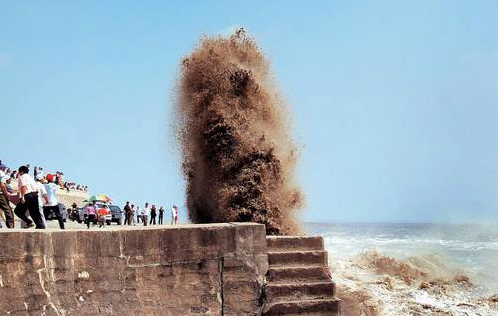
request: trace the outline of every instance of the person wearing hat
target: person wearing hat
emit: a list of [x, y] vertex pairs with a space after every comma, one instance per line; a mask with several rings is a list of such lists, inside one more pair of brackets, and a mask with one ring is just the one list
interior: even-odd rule
[[64, 222], [62, 215], [61, 208], [58, 201], [56, 196], [56, 192], [60, 189], [59, 185], [54, 183], [55, 179], [52, 175], [47, 175], [47, 181], [44, 181], [48, 199], [43, 209], [44, 215], [46, 219], [52, 211], [54, 213], [59, 223], [60, 229], [65, 229]]
[[2, 218], [6, 224], [7, 228], [14, 228], [14, 214], [10, 206], [9, 199], [10, 201], [10, 195], [7, 189], [7, 181], [10, 176], [4, 172], [6, 168], [3, 164], [0, 170], [0, 209], [2, 216], [3, 214]]

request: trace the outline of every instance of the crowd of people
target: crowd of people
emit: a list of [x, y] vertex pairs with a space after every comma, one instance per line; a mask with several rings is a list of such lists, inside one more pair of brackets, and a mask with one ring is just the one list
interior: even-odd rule
[[[134, 205], [127, 201], [122, 213], [124, 225], [134, 225], [141, 224], [145, 226], [150, 225], [164, 225], [165, 209], [162, 207], [156, 208], [156, 204], [150, 206], [147, 202], [143, 208]], [[104, 227], [106, 216], [110, 215], [110, 210], [105, 203], [98, 203], [95, 201], [87, 205], [85, 209], [85, 223], [89, 229], [92, 222], [95, 225], [99, 224], [99, 228]], [[174, 205], [171, 209], [171, 219], [170, 224], [173, 225], [178, 224], [178, 213], [179, 215], [178, 207]], [[75, 204], [72, 208], [76, 208]]]
[[[44, 175], [44, 171], [43, 167], [39, 167], [35, 166], [33, 170], [33, 176], [35, 179], [40, 176], [45, 177], [49, 176], [55, 178], [55, 183], [59, 185], [61, 189], [81, 191], [88, 192], [88, 186], [81, 184], [77, 184], [73, 182], [64, 181], [64, 173], [60, 171], [56, 171], [55, 173], [47, 173], [47, 175]], [[15, 182], [19, 175], [19, 170], [12, 170], [4, 165], [2, 164], [2, 160], [0, 160], [0, 169], [3, 165], [2, 171], [7, 177], [7, 185], [11, 182]], [[30, 164], [25, 165], [30, 171]], [[8, 185], [9, 189], [10, 185]]]
[[[56, 197], [56, 192], [63, 187], [62, 173], [55, 175], [49, 174], [44, 176], [41, 168], [35, 167], [34, 176], [30, 176], [30, 165], [23, 165], [13, 172], [0, 161], [0, 218], [8, 228], [14, 228], [14, 213], [21, 221], [21, 227], [29, 228], [34, 226], [38, 229], [46, 229], [46, 220], [50, 214], [54, 214], [58, 221], [61, 229], [65, 229], [61, 206]], [[15, 206], [13, 211], [11, 205]], [[0, 220], [0, 228], [2, 226]]]
[[97, 207], [96, 201], [94, 201], [86, 207], [85, 212], [86, 215], [85, 222], [87, 224], [87, 228], [90, 228], [90, 224], [92, 223], [95, 225], [99, 224], [99, 228], [105, 227], [106, 221], [106, 217], [110, 212], [109, 208], [105, 207], [105, 204], [102, 204], [101, 207]]
[[[46, 221], [52, 214], [58, 221], [61, 229], [65, 229], [62, 206], [57, 199], [56, 191], [67, 189], [73, 186], [62, 180], [64, 176], [62, 172], [44, 175], [42, 167], [34, 167], [33, 177], [30, 173], [30, 164], [20, 166], [17, 170], [12, 171], [0, 161], [0, 229], [3, 221], [8, 228], [14, 228], [14, 215], [21, 219], [21, 227], [28, 228], [33, 227], [40, 229], [46, 229]], [[126, 201], [122, 216], [124, 225], [163, 225], [165, 216], [165, 210], [162, 206], [158, 208], [153, 204], [145, 203], [144, 207], [136, 206]], [[109, 207], [97, 207], [95, 201], [85, 208], [87, 228], [92, 222], [102, 227], [105, 223], [105, 218], [110, 212]], [[178, 209], [175, 205], [170, 209], [171, 224], [178, 224]], [[78, 213], [78, 206], [74, 203], [69, 211]], [[83, 190], [88, 190], [85, 185]]]
[[[150, 205], [146, 202], [143, 208], [134, 205], [127, 201], [123, 209], [124, 211], [124, 225], [134, 225], [142, 223], [144, 226], [151, 225], [162, 225], [165, 215], [165, 211], [162, 205], [157, 209], [156, 205]], [[174, 205], [171, 209], [171, 224], [178, 224], [178, 207]]]

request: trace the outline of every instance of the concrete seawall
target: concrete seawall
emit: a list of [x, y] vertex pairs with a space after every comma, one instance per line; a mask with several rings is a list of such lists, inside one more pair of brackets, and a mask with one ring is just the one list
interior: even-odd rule
[[87, 199], [89, 196], [88, 192], [72, 190], [66, 191], [68, 190], [60, 190], [56, 192], [56, 194], [57, 198], [60, 203], [63, 203], [68, 209], [74, 203], [76, 203], [78, 207], [82, 207], [84, 203], [83, 201]]
[[263, 292], [268, 268], [268, 258], [264, 225], [245, 223], [207, 225], [184, 225], [175, 227], [143, 228], [59, 231], [9, 230], [0, 231], [0, 242], [3, 246], [0, 255], [0, 315], [220, 315], [257, 315], [261, 313]]

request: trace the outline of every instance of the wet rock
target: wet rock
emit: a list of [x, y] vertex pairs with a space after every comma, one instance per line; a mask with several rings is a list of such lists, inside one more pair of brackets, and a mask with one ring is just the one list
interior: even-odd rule
[[495, 294], [490, 297], [487, 299], [491, 302], [498, 303], [498, 294]]

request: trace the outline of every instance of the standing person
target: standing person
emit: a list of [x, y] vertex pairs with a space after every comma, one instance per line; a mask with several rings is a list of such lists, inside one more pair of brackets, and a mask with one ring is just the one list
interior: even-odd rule
[[178, 210], [177, 206], [173, 205], [172, 210], [171, 208], [172, 218], [171, 224], [173, 225], [174, 224], [178, 224]]
[[64, 176], [62, 172], [58, 171], [56, 173], [56, 183], [62, 188], [60, 189], [64, 189], [63, 176]]
[[44, 224], [46, 227], [46, 217], [44, 213], [44, 205], [48, 205], [49, 201], [46, 189], [43, 183], [45, 183], [45, 180], [41, 174], [39, 173], [36, 178], [36, 182], [38, 190], [39, 207], [39, 211]]
[[103, 204], [97, 211], [99, 226], [99, 228], [105, 227], [106, 221], [106, 215], [108, 215], [110, 211], [109, 211], [107, 207]]
[[136, 222], [138, 225], [141, 221], [142, 217], [142, 211], [140, 207], [141, 206], [137, 206], [136, 211]]
[[134, 225], [138, 224], [140, 209], [139, 205], [138, 204], [135, 208], [133, 216], [133, 225], [136, 226]]
[[[22, 166], [18, 168], [19, 174], [19, 194], [20, 200], [14, 212], [20, 219], [26, 222], [28, 227], [35, 225], [37, 229], [46, 229], [44, 224], [39, 210], [38, 193], [38, 189], [36, 184], [32, 177], [28, 174], [29, 170], [27, 166]], [[28, 209], [31, 219], [28, 218], [25, 213]]]
[[4, 220], [8, 228], [14, 228], [14, 214], [10, 206], [10, 194], [7, 189], [7, 182], [9, 175], [0, 169], [0, 210], [4, 214], [5, 218]]
[[130, 225], [131, 207], [130, 209], [129, 201], [127, 201], [125, 206], [124, 208], [125, 220], [124, 225]]
[[152, 205], [151, 210], [151, 214], [150, 225], [156, 225], [156, 206], [154, 205]]
[[129, 220], [129, 225], [133, 225], [135, 221], [135, 207], [132, 203], [131, 208], [131, 210]]
[[54, 213], [59, 223], [60, 229], [65, 229], [64, 222], [62, 215], [62, 211], [55, 193], [61, 188], [54, 182], [55, 178], [51, 175], [47, 175], [47, 181], [43, 180], [44, 185], [48, 199], [48, 201], [43, 209], [44, 215], [46, 219], [52, 211]]
[[148, 216], [150, 212], [149, 204], [147, 203], [145, 203], [145, 206], [143, 210], [143, 222], [144, 226], [147, 226], [148, 222]]
[[39, 175], [43, 177], [43, 169], [44, 168], [40, 167], [35, 166], [34, 169], [34, 178], [37, 179]]
[[[8, 197], [9, 195], [9, 194], [7, 190], [7, 185], [6, 187], [7, 182], [6, 177], [1, 165], [1, 159], [0, 161], [0, 216], [3, 222], [5, 222], [5, 223], [7, 227], [7, 222], [5, 214], [3, 209], [4, 209], [3, 202], [4, 196], [3, 189], [5, 186], [5, 190], [7, 194]], [[0, 223], [0, 228], [2, 228], [1, 221]], [[8, 199], [7, 202], [8, 204]]]
[[85, 211], [87, 216], [86, 220], [87, 222], [87, 228], [90, 228], [90, 222], [92, 221], [94, 224], [95, 226], [96, 220], [96, 216], [95, 201], [91, 203], [93, 204], [89, 204], [86, 209]]
[[160, 207], [159, 212], [158, 224], [161, 225], [163, 224], [164, 208], [162, 207]]
[[[34, 179], [37, 187], [38, 197], [39, 210], [42, 222], [46, 228], [46, 221], [45, 216], [43, 212], [43, 208], [44, 202], [45, 204], [47, 200], [47, 196], [45, 188], [41, 182], [41, 177], [37, 178], [36, 176]], [[20, 223], [21, 228], [29, 228], [28, 223], [22, 220], [21, 221], [21, 225]], [[24, 213], [26, 217], [30, 216], [30, 213], [27, 209]], [[44, 200], [45, 198], [45, 201], [42, 200], [42, 196]]]
[[[3, 167], [0, 159], [0, 216], [3, 222], [5, 222], [6, 226], [8, 227], [6, 216], [4, 211], [4, 207], [6, 209], [8, 208], [3, 205], [5, 198], [7, 201], [7, 203], [10, 209], [9, 200], [4, 197], [4, 190], [5, 192], [7, 197], [10, 197], [9, 193], [7, 189], [7, 179], [6, 174], [3, 170], [4, 167]], [[1, 222], [0, 224], [0, 228], [2, 228]]]
[[78, 217], [79, 216], [78, 211], [78, 207], [76, 203], [74, 202], [72, 205], [71, 214], [70, 219], [73, 221], [75, 221]]

